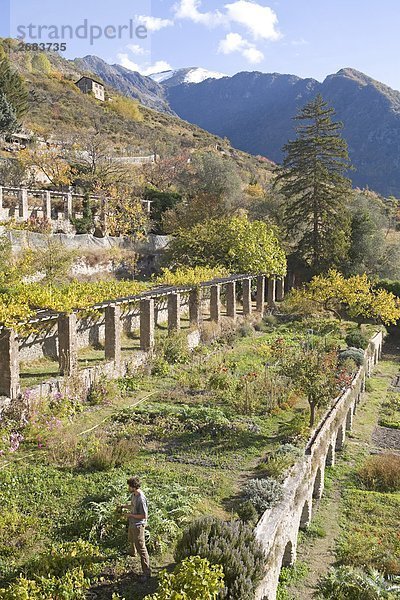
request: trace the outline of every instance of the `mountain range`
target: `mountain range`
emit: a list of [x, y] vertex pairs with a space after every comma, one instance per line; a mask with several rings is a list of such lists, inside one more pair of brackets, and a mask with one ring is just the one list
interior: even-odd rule
[[350, 156], [355, 170], [348, 174], [357, 187], [368, 187], [382, 194], [400, 196], [400, 93], [362, 73], [352, 68], [345, 68], [327, 77], [322, 83], [314, 79], [276, 73], [242, 72], [230, 77], [193, 67], [146, 77], [118, 65], [109, 65], [97, 57], [89, 56], [75, 61], [80, 68], [94, 73], [120, 92], [135, 98], [148, 107], [175, 115], [221, 137], [227, 137], [235, 147], [251, 154], [262, 155], [276, 162], [281, 162], [283, 145], [295, 136], [293, 118], [300, 108], [319, 93], [336, 109], [337, 119], [344, 123], [343, 136], [348, 142]]

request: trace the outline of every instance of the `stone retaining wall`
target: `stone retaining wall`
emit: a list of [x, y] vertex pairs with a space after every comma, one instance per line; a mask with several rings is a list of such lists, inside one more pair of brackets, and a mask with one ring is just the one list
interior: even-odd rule
[[313, 503], [322, 497], [324, 486], [324, 467], [334, 465], [335, 453], [343, 448], [346, 433], [352, 429], [353, 418], [365, 387], [365, 380], [381, 356], [383, 337], [382, 333], [377, 333], [371, 340], [365, 355], [365, 364], [360, 368], [351, 385], [333, 403], [314, 432], [306, 448], [305, 456], [293, 466], [284, 483], [284, 499], [276, 506], [266, 511], [260, 520], [255, 531], [257, 539], [262, 543], [266, 557], [266, 574], [256, 593], [256, 600], [275, 600], [281, 566], [292, 566], [296, 559], [297, 538], [299, 530], [307, 528], [311, 520], [313, 512]]

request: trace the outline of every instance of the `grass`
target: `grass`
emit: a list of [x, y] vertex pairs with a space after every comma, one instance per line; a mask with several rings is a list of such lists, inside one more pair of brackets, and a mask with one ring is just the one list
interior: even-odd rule
[[[308, 531], [299, 536], [298, 556], [309, 566], [310, 573], [304, 581], [290, 586], [289, 592], [294, 594], [293, 598], [311, 598], [319, 576], [324, 576], [329, 566], [343, 564], [364, 568], [373, 567], [388, 575], [398, 574], [400, 570], [399, 558], [400, 554], [400, 537], [398, 531], [398, 516], [400, 512], [400, 493], [384, 493], [367, 491], [363, 489], [357, 474], [360, 468], [369, 456], [372, 449], [371, 435], [385, 407], [388, 396], [388, 386], [399, 368], [398, 356], [386, 354], [381, 362], [375, 367], [373, 375], [369, 381], [368, 392], [357, 409], [354, 421], [354, 429], [346, 439], [344, 450], [337, 454], [335, 466], [326, 469], [324, 495]], [[325, 533], [324, 537], [313, 535], [315, 528], [318, 534]], [[334, 515], [334, 519], [330, 521], [329, 515]]]
[[[301, 325], [281, 325], [256, 334], [250, 327], [247, 337], [239, 337], [229, 333], [227, 340], [200, 347], [189, 356], [183, 352], [178, 335], [170, 337], [164, 346], [165, 332], [160, 330], [159, 346], [174, 359], [170, 365], [162, 353], [155, 359], [164, 361], [165, 372], [144, 370], [122, 381], [124, 393], [118, 393], [117, 383], [97, 382], [104, 390], [106, 404], [80, 408], [84, 412], [63, 413], [57, 422], [45, 406], [38, 408], [35, 421], [25, 433], [25, 439], [19, 452], [8, 456], [0, 471], [0, 495], [2, 506], [0, 518], [0, 570], [3, 583], [10, 581], [36, 557], [52, 544], [82, 539], [90, 541], [101, 549], [104, 559], [101, 570], [105, 581], [96, 591], [97, 597], [111, 598], [111, 591], [121, 591], [127, 600], [140, 599], [149, 589], [140, 591], [132, 585], [132, 572], [139, 568], [125, 557], [126, 536], [125, 527], [116, 514], [115, 505], [126, 502], [126, 478], [139, 473], [150, 502], [150, 546], [152, 563], [156, 568], [171, 561], [171, 551], [186, 523], [196, 515], [213, 514], [226, 519], [235, 514], [241, 489], [248, 478], [255, 477], [257, 464], [281, 444], [280, 427], [296, 414], [308, 410], [304, 400], [287, 403], [287, 391], [262, 386], [274, 380], [273, 369], [265, 366], [271, 345], [278, 335], [298, 344], [304, 337]], [[246, 392], [251, 398], [251, 403], [240, 404], [236, 393], [231, 395], [230, 386], [250, 373], [257, 373], [256, 385], [249, 384]], [[92, 360], [97, 356], [89, 351], [85, 356]], [[268, 392], [257, 394], [258, 386]], [[49, 366], [41, 361], [36, 368]], [[274, 393], [274, 402], [268, 397]]]

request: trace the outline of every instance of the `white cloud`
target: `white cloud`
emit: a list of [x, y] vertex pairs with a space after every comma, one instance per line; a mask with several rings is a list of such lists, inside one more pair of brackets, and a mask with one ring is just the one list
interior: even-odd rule
[[128, 54], [124, 53], [117, 54], [118, 62], [124, 67], [133, 71], [139, 72], [141, 74], [147, 76], [151, 75], [151, 74], [169, 70], [173, 70], [172, 69], [171, 65], [167, 62], [163, 60], [156, 61], [154, 64], [145, 63], [144, 65], [140, 65], [136, 63], [129, 58]]
[[140, 15], [136, 15], [135, 20], [140, 24], [145, 26], [150, 33], [158, 31], [166, 27], [172, 26], [174, 24], [172, 20], [151, 16]]
[[254, 39], [261, 39], [273, 41], [280, 39], [281, 35], [276, 28], [278, 21], [276, 14], [270, 7], [261, 5], [247, 0], [238, 0], [230, 4], [225, 5], [229, 21], [240, 24], [246, 28], [250, 32]]
[[239, 33], [228, 33], [224, 39], [220, 41], [218, 51], [224, 54], [230, 54], [234, 52], [238, 52], [252, 64], [260, 63], [264, 58], [263, 53], [257, 49], [255, 45], [242, 37]]
[[201, 4], [200, 0], [181, 0], [175, 7], [175, 17], [178, 19], [183, 19], [190, 20], [196, 23], [211, 27], [227, 23], [227, 17], [218, 10], [211, 12], [201, 12], [199, 8]]
[[144, 55], [149, 53], [149, 51], [137, 44], [128, 44], [126, 47], [135, 55]]

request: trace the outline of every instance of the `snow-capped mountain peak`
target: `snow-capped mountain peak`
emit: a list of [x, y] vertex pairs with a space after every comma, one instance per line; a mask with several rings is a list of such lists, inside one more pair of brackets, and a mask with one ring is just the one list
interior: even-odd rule
[[170, 86], [176, 85], [182, 83], [200, 83], [208, 79], [219, 79], [226, 76], [225, 74], [208, 70], [200, 67], [192, 67], [190, 68], [186, 68], [161, 72], [150, 75], [150, 78], [157, 82]]

